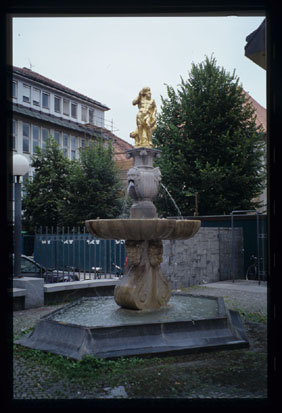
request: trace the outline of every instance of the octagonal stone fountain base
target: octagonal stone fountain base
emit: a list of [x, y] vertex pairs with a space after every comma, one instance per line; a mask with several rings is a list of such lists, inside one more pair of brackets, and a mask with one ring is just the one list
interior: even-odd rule
[[202, 297], [196, 297], [186, 294], [176, 294], [171, 296], [169, 304], [158, 310], [148, 310], [142, 311], [120, 308], [112, 297], [102, 297], [84, 298], [68, 305], [41, 318], [33, 332], [22, 337], [16, 343], [27, 347], [46, 351], [81, 360], [85, 355], [92, 355], [99, 358], [113, 358], [131, 356], [176, 354], [197, 351], [228, 349], [247, 347], [248, 343], [240, 317], [237, 312], [225, 310], [223, 298]]

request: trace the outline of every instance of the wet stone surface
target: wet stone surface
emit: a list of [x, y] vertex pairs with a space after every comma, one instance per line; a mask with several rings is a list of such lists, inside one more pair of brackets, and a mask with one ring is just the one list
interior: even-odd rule
[[195, 320], [203, 318], [214, 318], [218, 316], [218, 304], [216, 299], [198, 297], [183, 295], [176, 295], [171, 297], [168, 305], [158, 310], [130, 310], [122, 308], [117, 305], [112, 297], [97, 297], [80, 300], [64, 309], [57, 311], [53, 316], [49, 316], [52, 320], [67, 323], [78, 325], [82, 325], [86, 327], [102, 327], [115, 326], [127, 324], [141, 324], [155, 322], [162, 322], [190, 320]]

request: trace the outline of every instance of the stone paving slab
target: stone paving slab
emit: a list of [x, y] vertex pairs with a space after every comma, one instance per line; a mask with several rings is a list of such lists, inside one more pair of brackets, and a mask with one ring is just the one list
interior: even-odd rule
[[266, 317], [267, 313], [268, 304], [267, 299], [267, 286], [258, 285], [257, 282], [241, 280], [236, 280], [234, 284], [227, 281], [208, 284], [202, 284], [187, 290], [194, 295], [204, 295], [216, 297], [223, 297], [226, 305], [228, 308], [236, 310], [240, 309], [246, 313], [259, 313]]
[[25, 296], [26, 294], [26, 289], [20, 288], [12, 288], [8, 290], [9, 295], [15, 297]]
[[267, 290], [267, 283], [263, 281], [259, 284], [258, 285], [258, 281], [246, 280], [237, 280], [233, 281], [226, 281], [211, 283], [204, 284], [204, 286], [209, 288], [224, 289], [228, 289], [232, 290], [243, 291], [253, 293], [259, 293], [266, 294]]

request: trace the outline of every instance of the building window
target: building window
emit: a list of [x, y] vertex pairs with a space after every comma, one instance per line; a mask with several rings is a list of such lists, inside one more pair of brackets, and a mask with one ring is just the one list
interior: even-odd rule
[[69, 100], [65, 99], [63, 99], [63, 114], [69, 116]]
[[17, 149], [17, 122], [14, 118], [12, 121], [12, 149], [15, 150]]
[[95, 122], [93, 123], [97, 126], [102, 127], [104, 126], [104, 118], [103, 120], [104, 115], [102, 111], [96, 111]]
[[73, 118], [77, 118], [77, 104], [73, 103], [71, 103], [71, 115]]
[[30, 103], [31, 93], [31, 87], [27, 85], [24, 84], [23, 87], [23, 101], [29, 103]]
[[76, 157], [77, 140], [78, 139], [74, 136], [71, 136], [71, 160], [74, 160]]
[[42, 94], [42, 106], [43, 108], [47, 108], [48, 110], [49, 106], [49, 99], [50, 95], [48, 93], [44, 92]]
[[85, 148], [86, 144], [86, 140], [85, 139], [81, 139], [81, 148]]
[[34, 125], [32, 125], [32, 142], [33, 148], [33, 152], [34, 154], [36, 150], [37, 149], [35, 148], [40, 146], [39, 137], [40, 130], [38, 126]]
[[89, 110], [89, 123], [93, 124], [94, 122], [94, 110], [90, 109]]
[[36, 88], [34, 88], [33, 91], [33, 105], [39, 106], [40, 104], [40, 90]]
[[49, 130], [45, 128], [42, 128], [42, 149], [45, 149], [46, 147], [46, 143], [49, 136]]
[[63, 152], [66, 157], [68, 157], [68, 150], [69, 136], [67, 134], [63, 134]]
[[85, 122], [87, 121], [87, 107], [83, 106], [82, 107], [81, 116], [81, 120]]
[[54, 138], [58, 144], [59, 146], [60, 144], [60, 132], [56, 131], [54, 131]]
[[61, 113], [61, 98], [56, 96], [54, 98], [54, 106], [55, 112], [60, 113]]
[[30, 125], [26, 123], [23, 123], [23, 152], [30, 152]]
[[18, 85], [16, 81], [12, 81], [12, 96], [13, 98], [17, 98], [18, 92]]

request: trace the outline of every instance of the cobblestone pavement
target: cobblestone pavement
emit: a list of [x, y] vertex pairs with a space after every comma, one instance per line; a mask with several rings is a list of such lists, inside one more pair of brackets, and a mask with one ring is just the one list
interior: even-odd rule
[[[139, 366], [125, 374], [116, 375], [114, 382], [96, 381], [85, 386], [85, 382], [80, 380], [74, 381], [55, 375], [53, 370], [47, 365], [40, 364], [21, 356], [20, 352], [15, 352], [13, 367], [13, 377], [14, 385], [13, 392], [15, 400], [30, 399], [71, 399], [146, 398], [239, 398], [267, 398], [266, 367], [267, 344], [266, 335], [267, 324], [245, 320], [246, 331], [250, 342], [250, 349], [244, 350], [233, 350], [175, 357], [171, 360], [164, 358], [161, 364], [143, 367]], [[193, 287], [185, 291], [195, 295], [223, 296], [227, 307], [242, 311], [248, 314], [258, 313], [265, 317], [267, 309], [267, 300], [266, 287], [262, 285], [260, 290], [250, 288], [253, 282], [248, 282], [250, 287], [244, 289], [244, 284], [240, 290], [232, 288], [232, 285], [215, 288], [209, 285]], [[28, 310], [15, 311], [13, 319], [15, 337], [25, 330], [33, 327], [38, 319], [61, 306], [57, 305]], [[252, 370], [248, 383], [245, 378]], [[258, 284], [253, 283], [254, 288]]]

